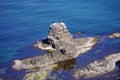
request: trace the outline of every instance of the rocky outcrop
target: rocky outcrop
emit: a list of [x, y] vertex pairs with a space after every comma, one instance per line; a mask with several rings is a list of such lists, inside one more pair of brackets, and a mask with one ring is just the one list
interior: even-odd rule
[[87, 67], [80, 70], [78, 70], [74, 73], [74, 77], [77, 78], [83, 77], [88, 78], [89, 78], [101, 75], [105, 74], [114, 70], [116, 66], [116, 63], [119, 59], [120, 61], [120, 53], [116, 53], [118, 54], [112, 54], [106, 57], [105, 58], [104, 60], [100, 60], [94, 61], [94, 62], [89, 64]]
[[110, 38], [120, 38], [120, 32], [117, 32], [113, 33], [113, 34], [108, 37]]
[[48, 52], [42, 56], [38, 56], [33, 58], [29, 58], [22, 60], [15, 60], [14, 63], [13, 68], [18, 70], [21, 69], [29, 69], [37, 67], [43, 67], [49, 64], [51, 64], [61, 61], [67, 60], [78, 57], [78, 55], [83, 53], [91, 49], [96, 43], [96, 38], [91, 37], [85, 38], [73, 38], [73, 37], [68, 30], [65, 24], [61, 22], [57, 23], [53, 23], [50, 25], [50, 29], [47, 39], [41, 41], [37, 41], [37, 42], [34, 46], [39, 49], [44, 50], [45, 50]]

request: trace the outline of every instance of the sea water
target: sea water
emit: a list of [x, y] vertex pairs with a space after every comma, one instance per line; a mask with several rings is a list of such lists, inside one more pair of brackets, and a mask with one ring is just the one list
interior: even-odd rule
[[[93, 36], [103, 35], [102, 36], [102, 43], [99, 42], [92, 50], [82, 56], [80, 56], [77, 60], [76, 64], [78, 68], [79, 68], [86, 65], [92, 61], [99, 59], [111, 53], [120, 52], [120, 48], [119, 43], [120, 45], [120, 39], [116, 39], [107, 41], [103, 36], [105, 36], [114, 32], [119, 31], [120, 31], [120, 1], [118, 0], [73, 0], [75, 1], [69, 0], [0, 0], [0, 77], [5, 79], [3, 80], [22, 80], [22, 79], [24, 75], [24, 71], [16, 71], [12, 69], [13, 60], [18, 59], [23, 59], [29, 57], [33, 57], [37, 55], [40, 55], [44, 53], [43, 51], [40, 51], [34, 48], [33, 45], [37, 40], [44, 39], [47, 37], [49, 26], [53, 20], [54, 21], [56, 22], [60, 21], [64, 22], [67, 26], [69, 30], [72, 34], [76, 34], [76, 32], [81, 31], [88, 35]], [[65, 75], [67, 77], [62, 79], [64, 80], [68, 80], [71, 75], [74, 74], [70, 71], [64, 71], [58, 76]], [[80, 36], [75, 35], [75, 36], [80, 37]], [[108, 78], [112, 80], [114, 79]], [[78, 62], [81, 61], [82, 59], [82, 62]], [[101, 77], [104, 78], [106, 77]], [[73, 79], [75, 78], [70, 78]], [[103, 80], [105, 79], [100, 79]]]

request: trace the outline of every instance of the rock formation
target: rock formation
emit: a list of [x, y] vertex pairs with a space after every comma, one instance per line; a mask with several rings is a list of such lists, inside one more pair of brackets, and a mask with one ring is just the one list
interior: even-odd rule
[[44, 50], [45, 50], [48, 52], [42, 56], [37, 56], [33, 58], [29, 58], [22, 60], [15, 60], [14, 63], [13, 68], [18, 70], [21, 69], [28, 69], [37, 68], [35, 67], [40, 68], [46, 66], [49, 64], [51, 64], [61, 61], [63, 61], [71, 59], [78, 57], [78, 55], [83, 53], [91, 49], [96, 43], [96, 38], [91, 37], [85, 38], [73, 38], [73, 37], [68, 30], [66, 26], [63, 22], [58, 22], [60, 23], [53, 23], [50, 25], [50, 29], [47, 39], [41, 41], [37, 41], [37, 42], [34, 46], [39, 49]]
[[77, 70], [74, 75], [75, 78], [86, 77], [84, 78], [89, 78], [94, 77], [105, 74], [114, 70], [116, 66], [116, 62], [120, 60], [120, 53], [116, 53], [118, 54], [112, 54], [106, 57], [105, 58], [104, 60], [100, 60], [94, 61], [94, 62], [89, 64], [87, 67], [80, 70]]
[[110, 38], [120, 38], [120, 32], [117, 32], [113, 33], [113, 34], [108, 37]]

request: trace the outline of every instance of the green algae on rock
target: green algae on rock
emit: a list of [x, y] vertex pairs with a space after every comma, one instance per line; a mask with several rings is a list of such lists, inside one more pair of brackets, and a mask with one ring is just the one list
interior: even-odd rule
[[49, 78], [56, 78], [54, 77], [51, 75], [50, 76], [51, 71], [57, 71], [62, 69], [66, 70], [70, 70], [74, 68], [76, 61], [76, 59], [72, 59], [70, 60], [57, 62], [57, 63], [45, 66], [45, 67], [40, 68], [36, 70], [35, 69], [27, 70], [27, 74], [24, 76], [23, 80], [45, 80]]
[[42, 73], [38, 72], [27, 73], [23, 79], [24, 80], [46, 80], [46, 75], [47, 77], [48, 73], [47, 71], [43, 71], [45, 72], [41, 74]]

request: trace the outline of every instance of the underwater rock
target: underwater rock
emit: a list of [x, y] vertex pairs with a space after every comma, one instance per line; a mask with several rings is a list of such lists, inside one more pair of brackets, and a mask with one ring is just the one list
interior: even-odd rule
[[94, 62], [89, 64], [87, 67], [80, 70], [75, 71], [74, 76], [76, 78], [84, 77], [87, 78], [95, 77], [101, 75], [103, 75], [114, 70], [116, 66], [116, 62], [120, 60], [120, 53], [115, 53], [117, 54], [112, 54], [106, 57], [105, 58], [104, 60], [100, 60], [94, 61]]
[[80, 35], [84, 33], [85, 32], [77, 32], [78, 35]]
[[55, 63], [53, 67], [54, 70], [59, 70], [63, 69], [66, 70], [70, 70], [74, 69], [76, 63], [76, 59], [69, 59], [71, 60], [62, 61]]
[[47, 72], [44, 71], [44, 73], [38, 72], [34, 72], [28, 73], [24, 76], [23, 80], [46, 80], [46, 76], [47, 76], [49, 72], [45, 71]]
[[115, 32], [117, 33], [113, 33], [113, 34], [108, 37], [110, 38], [120, 38], [120, 32]]
[[0, 74], [6, 74], [6, 72], [7, 68], [2, 68], [4, 69], [0, 69]]
[[52, 64], [60, 61], [63, 61], [75, 58], [79, 56], [81, 54], [88, 51], [89, 50], [96, 44], [96, 38], [92, 37], [82, 38], [73, 38], [73, 37], [68, 30], [65, 24], [61, 22], [57, 23], [52, 23], [50, 26], [50, 31], [49, 31], [47, 39], [41, 41], [37, 41], [37, 42], [34, 46], [39, 49], [44, 50], [45, 50], [48, 52], [42, 56], [37, 56], [32, 58], [28, 58], [23, 60], [15, 60], [14, 63], [13, 68], [18, 70], [21, 69], [30, 69], [34, 68], [38, 67], [36, 68], [47, 66], [48, 64]]

